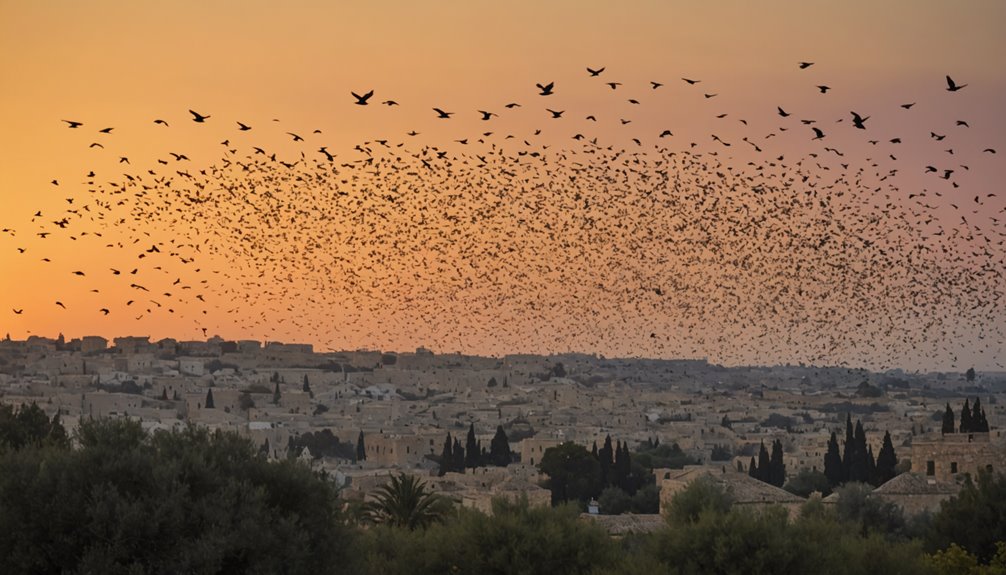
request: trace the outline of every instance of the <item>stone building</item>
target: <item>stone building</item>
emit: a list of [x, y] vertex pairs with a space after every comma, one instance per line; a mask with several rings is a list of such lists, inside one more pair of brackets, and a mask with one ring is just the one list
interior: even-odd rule
[[1006, 446], [1000, 440], [993, 440], [989, 433], [956, 433], [941, 435], [931, 435], [924, 438], [917, 438], [912, 442], [911, 471], [940, 482], [953, 483], [964, 474], [969, 474], [974, 477], [981, 470], [992, 472], [1006, 472]]

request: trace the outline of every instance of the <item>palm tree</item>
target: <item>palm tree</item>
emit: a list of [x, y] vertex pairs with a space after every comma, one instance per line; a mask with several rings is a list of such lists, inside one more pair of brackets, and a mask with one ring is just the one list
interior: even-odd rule
[[424, 527], [443, 518], [450, 509], [450, 502], [428, 489], [426, 484], [414, 476], [402, 473], [396, 476], [392, 475], [390, 481], [377, 489], [372, 500], [364, 505], [364, 516], [371, 522], [412, 529]]

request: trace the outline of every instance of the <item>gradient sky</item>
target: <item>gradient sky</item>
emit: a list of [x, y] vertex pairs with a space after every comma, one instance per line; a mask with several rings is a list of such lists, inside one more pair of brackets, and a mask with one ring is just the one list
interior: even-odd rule
[[[967, 196], [1002, 190], [1006, 149], [1005, 4], [996, 0], [957, 2], [925, 0], [822, 2], [563, 1], [559, 2], [268, 2], [0, 1], [0, 227], [18, 230], [15, 237], [0, 235], [0, 330], [18, 338], [28, 335], [143, 335], [196, 338], [204, 327], [226, 337], [316, 342], [321, 346], [406, 349], [427, 343], [415, 334], [398, 337], [389, 318], [378, 318], [367, 329], [336, 337], [310, 329], [270, 330], [228, 317], [225, 305], [200, 318], [193, 312], [135, 320], [131, 313], [97, 314], [101, 301], [130, 297], [111, 278], [75, 283], [71, 270], [129, 266], [97, 243], [64, 237], [34, 238], [33, 213], [65, 210], [67, 197], [87, 197], [83, 174], [92, 169], [107, 181], [123, 176], [122, 155], [138, 173], [172, 150], [193, 157], [195, 170], [219, 159], [221, 138], [237, 139], [236, 120], [256, 126], [243, 143], [294, 152], [284, 133], [322, 130], [324, 146], [341, 153], [362, 141], [383, 138], [399, 141], [412, 129], [422, 133], [417, 143], [446, 144], [484, 130], [475, 109], [502, 111], [506, 101], [534, 102], [534, 83], [556, 81], [556, 97], [548, 104], [581, 115], [598, 109], [654, 132], [673, 127], [676, 146], [707, 142], [710, 131], [735, 142], [742, 134], [737, 117], [766, 132], [779, 123], [775, 106], [817, 118], [829, 130], [829, 141], [860, 161], [876, 152], [857, 134], [833, 126], [853, 109], [870, 116], [871, 134], [904, 134], [902, 187], [933, 187], [919, 169], [943, 151], [927, 134], [965, 117], [971, 126], [958, 142], [962, 149], [998, 148], [997, 156], [970, 152], [962, 159], [975, 168], [959, 175]], [[871, 366], [939, 369], [972, 364], [988, 369], [1002, 361], [1002, 340], [977, 353], [964, 347], [941, 357], [900, 356]], [[441, 344], [439, 350], [481, 353], [570, 350], [622, 355], [634, 351], [616, 342], [569, 339], [550, 349], [503, 349], [475, 336]], [[540, 108], [527, 105], [507, 116], [504, 131], [523, 134], [544, 126], [542, 141], [563, 147], [581, 124], [547, 124]], [[807, 359], [796, 350], [776, 349], [774, 353], [724, 354], [722, 342], [661, 350], [664, 355], [702, 356], [734, 363]], [[594, 135], [619, 145], [631, 145], [630, 135], [614, 121], [591, 126]], [[401, 107], [354, 106], [348, 92], [375, 89], [374, 102], [392, 97]], [[584, 67], [607, 67], [603, 80], [622, 82], [616, 103], [610, 91], [587, 78]], [[988, 228], [1004, 206], [1000, 197], [968, 215]], [[284, 316], [274, 305], [242, 310], [243, 316], [261, 316], [273, 329]], [[716, 99], [697, 98], [680, 77], [700, 78]], [[205, 131], [190, 121], [189, 108], [213, 116]], [[954, 95], [944, 91], [947, 73], [969, 87]], [[151, 242], [171, 237], [172, 230], [151, 221]], [[436, 120], [429, 109], [436, 106], [458, 113], [449, 123]], [[960, 216], [944, 205], [934, 213], [951, 227]], [[839, 352], [821, 362], [860, 362], [858, 355]], [[658, 101], [646, 84], [653, 79], [667, 84]], [[911, 116], [898, 114], [900, 103], [919, 102]], [[69, 131], [61, 119], [84, 121], [83, 129]], [[797, 143], [783, 143], [780, 152], [804, 153]], [[157, 117], [171, 124], [170, 133], [151, 123]], [[729, 112], [730, 124], [717, 124], [714, 115]], [[816, 92], [816, 83], [833, 87], [826, 97]], [[815, 62], [807, 71], [796, 70], [798, 61]], [[644, 99], [635, 109], [621, 97]], [[234, 283], [231, 298], [249, 287]], [[95, 131], [114, 126], [112, 135]]]

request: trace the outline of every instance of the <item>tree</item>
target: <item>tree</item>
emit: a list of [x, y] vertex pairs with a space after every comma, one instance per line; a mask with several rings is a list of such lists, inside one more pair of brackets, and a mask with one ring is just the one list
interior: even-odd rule
[[963, 487], [957, 495], [942, 503], [939, 511], [933, 516], [931, 528], [927, 538], [927, 546], [931, 549], [945, 548], [954, 542], [985, 563], [996, 554], [996, 542], [1006, 541], [1006, 521], [1002, 521], [1006, 514], [1006, 475], [981, 470], [978, 475], [977, 482], [966, 476]]
[[305, 373], [303, 377], [303, 382], [302, 391], [309, 394], [309, 396], [313, 398], [313, 393], [311, 389], [309, 379], [307, 374]]
[[276, 381], [274, 389], [272, 399], [272, 404], [279, 404], [281, 397], [280, 386], [278, 381]]
[[489, 459], [492, 465], [503, 467], [509, 465], [512, 461], [512, 454], [507, 436], [501, 425], [498, 425], [496, 432], [491, 442]]
[[777, 487], [782, 487], [785, 483], [785, 474], [786, 476], [783, 454], [782, 441], [777, 439], [773, 443], [768, 475], [767, 482]]
[[734, 499], [725, 488], [710, 476], [706, 475], [697, 478], [691, 482], [682, 490], [675, 494], [671, 500], [667, 515], [668, 520], [673, 524], [678, 523], [696, 523], [704, 512], [716, 514], [726, 514], [730, 509]]
[[971, 422], [972, 432], [978, 433], [987, 432], [989, 431], [989, 425], [980, 401], [980, 397], [977, 397], [972, 407], [972, 412]]
[[827, 451], [824, 457], [824, 473], [828, 480], [829, 485], [833, 488], [839, 486], [843, 481], [843, 474], [842, 461], [839, 449], [836, 432], [832, 432], [831, 436], [828, 443]]
[[452, 471], [460, 473], [464, 473], [466, 458], [466, 449], [461, 445], [459, 440], [455, 437], [453, 447], [453, 454]]
[[870, 469], [866, 438], [865, 432], [863, 427], [861, 421], [857, 420], [854, 435], [853, 444], [850, 456], [851, 458], [848, 481], [857, 482], [868, 483], [870, 479], [869, 471]]
[[955, 433], [956, 429], [955, 424], [955, 418], [954, 413], [948, 402], [942, 418], [942, 425], [941, 432], [942, 434]]
[[403, 474], [392, 475], [389, 482], [379, 487], [373, 495], [373, 500], [365, 504], [364, 511], [366, 519], [376, 524], [384, 524], [411, 530], [425, 527], [440, 520], [447, 515], [451, 507], [449, 501], [437, 495], [427, 488], [426, 484], [413, 475]]
[[877, 481], [878, 485], [886, 482], [897, 475], [896, 468], [898, 461], [889, 431], [886, 431], [883, 440], [882, 446], [878, 454], [876, 461], [876, 467]]
[[578, 501], [584, 504], [590, 499], [599, 495], [604, 485], [599, 462], [590, 455], [586, 448], [571, 442], [566, 442], [546, 450], [538, 467], [543, 474], [547, 475], [546, 486], [551, 492], [553, 504], [571, 501]]
[[602, 483], [606, 485], [611, 485], [611, 471], [614, 461], [614, 454], [610, 434], [606, 436], [603, 446], [598, 452], [598, 459], [600, 466]]
[[480, 451], [476, 437], [473, 423], [471, 423], [468, 432], [466, 440], [464, 467], [473, 469], [480, 466]]
[[721, 426], [728, 429], [732, 429], [732, 423], [728, 416], [728, 415], [725, 414], [721, 420]]
[[453, 464], [454, 460], [453, 451], [453, 441], [450, 433], [448, 433], [440, 457], [440, 465], [438, 473], [439, 476], [443, 476], [448, 472], [453, 471]]
[[205, 401], [204, 407], [208, 409], [214, 409], [214, 400], [213, 396], [212, 389], [208, 389]]
[[966, 381], [970, 383], [970, 382], [974, 382], [976, 375], [976, 373], [973, 367], [970, 367], [966, 372]]
[[961, 411], [959, 432], [964, 433], [970, 433], [973, 431], [972, 424], [972, 413], [969, 399], [966, 399]]
[[356, 461], [366, 461], [366, 451], [364, 439], [364, 434], [362, 429], [359, 434], [356, 446]]
[[845, 440], [843, 447], [842, 461], [843, 467], [843, 473], [842, 482], [850, 481], [852, 462], [853, 464], [853, 453], [855, 449], [855, 444], [854, 431], [851, 418], [851, 413], [847, 413]]
[[825, 496], [829, 495], [832, 490], [830, 483], [825, 473], [813, 470], [803, 469], [785, 483], [784, 488], [785, 490], [805, 498], [810, 496], [814, 492], [818, 492]]
[[769, 453], [764, 444], [764, 442], [761, 442], [759, 451], [758, 460], [757, 473], [756, 478], [764, 482], [769, 482], [771, 477], [771, 459]]

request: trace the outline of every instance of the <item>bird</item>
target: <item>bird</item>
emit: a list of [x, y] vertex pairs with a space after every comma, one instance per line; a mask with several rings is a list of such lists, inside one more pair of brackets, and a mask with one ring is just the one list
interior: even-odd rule
[[608, 82], [607, 85], [613, 90], [617, 89], [618, 86], [623, 85], [619, 82]]
[[545, 109], [552, 114], [552, 118], [557, 119], [555, 118], [560, 118], [564, 112], [565, 111], [557, 111], [549, 109]]
[[212, 116], [207, 115], [203, 115], [190, 109], [189, 108], [189, 112], [193, 117], [193, 121], [197, 123], [203, 123]]
[[818, 85], [817, 87], [822, 94], [826, 93], [831, 89], [829, 86], [825, 85]]
[[913, 103], [903, 104], [902, 104], [899, 106], [907, 110], [912, 108], [915, 104], [915, 102], [911, 102]]
[[389, 99], [382, 102], [383, 105], [392, 106], [399, 105], [398, 102]]
[[865, 129], [865, 121], [869, 119], [869, 116], [865, 117], [866, 118], [861, 117], [858, 113], [854, 112], [850, 112], [853, 117], [853, 124], [855, 128], [860, 129]]
[[82, 122], [66, 120], [60, 120], [67, 123], [69, 128], [77, 128], [83, 125], [83, 123]]
[[478, 111], [482, 116], [481, 120], [486, 121], [490, 120], [493, 116], [498, 116], [494, 113], [482, 110], [478, 110]]
[[554, 82], [550, 82], [545, 85], [539, 84], [541, 83], [536, 84], [540, 91], [539, 95], [544, 96], [553, 95]]
[[595, 70], [590, 68], [591, 67], [587, 67], [586, 69], [592, 78], [600, 75], [605, 70], [605, 66], [600, 68]]
[[702, 81], [700, 80], [696, 80], [687, 78], [683, 78], [681, 79], [690, 85], [694, 85]]
[[512, 102], [505, 105], [506, 108], [511, 109], [516, 108], [522, 106], [518, 103]]
[[663, 86], [663, 84], [658, 82], [652, 81], [650, 81], [651, 86], [654, 90], [658, 88]]
[[785, 112], [781, 107], [777, 107], [778, 112], [779, 116], [780, 116], [784, 118], [790, 116], [790, 113]]
[[799, 62], [799, 65], [798, 63], [800, 69], [805, 69], [813, 65], [813, 62]]
[[107, 316], [110, 312], [110, 310], [106, 308], [102, 308], [98, 311], [100, 312]]
[[113, 130], [115, 128], [111, 127], [107, 127], [109, 128], [106, 128], [99, 130], [99, 133], [110, 134]]
[[356, 93], [351, 91], [351, 95], [357, 100], [353, 104], [360, 105], [368, 105], [368, 100], [374, 95], [374, 90], [371, 90], [366, 93], [362, 95]]
[[12, 308], [13, 313], [17, 315], [21, 315], [23, 312], [23, 308], [21, 309], [14, 309]]
[[302, 137], [297, 134], [290, 132], [286, 132], [286, 134], [291, 136], [292, 137], [294, 142], [303, 141], [304, 141]]
[[66, 307], [62, 302], [58, 301], [56, 301], [55, 304], [64, 309], [66, 309]]
[[439, 108], [434, 107], [433, 110], [438, 113], [438, 118], [445, 119], [449, 119], [453, 112], [447, 112]]
[[169, 127], [169, 125], [165, 120], [161, 119], [154, 119], [153, 123], [165, 126], [165, 127]]
[[955, 83], [953, 79], [947, 74], [946, 81], [948, 86], [946, 91], [954, 92], [958, 91], [962, 89], [968, 85], [964, 84], [959, 85]]
[[239, 121], [235, 123], [237, 123], [240, 131], [247, 131], [252, 129], [251, 127]]
[[991, 148], [986, 148], [982, 151], [985, 153], [997, 154], [995, 153], [997, 153], [995, 149]]
[[825, 137], [825, 136], [824, 132], [820, 129], [816, 127], [811, 128], [815, 134], [814, 140], [821, 139]]
[[665, 130], [661, 132], [662, 133], [658, 136], [661, 137], [661, 138], [669, 136], [673, 136], [672, 132], [669, 130]]

